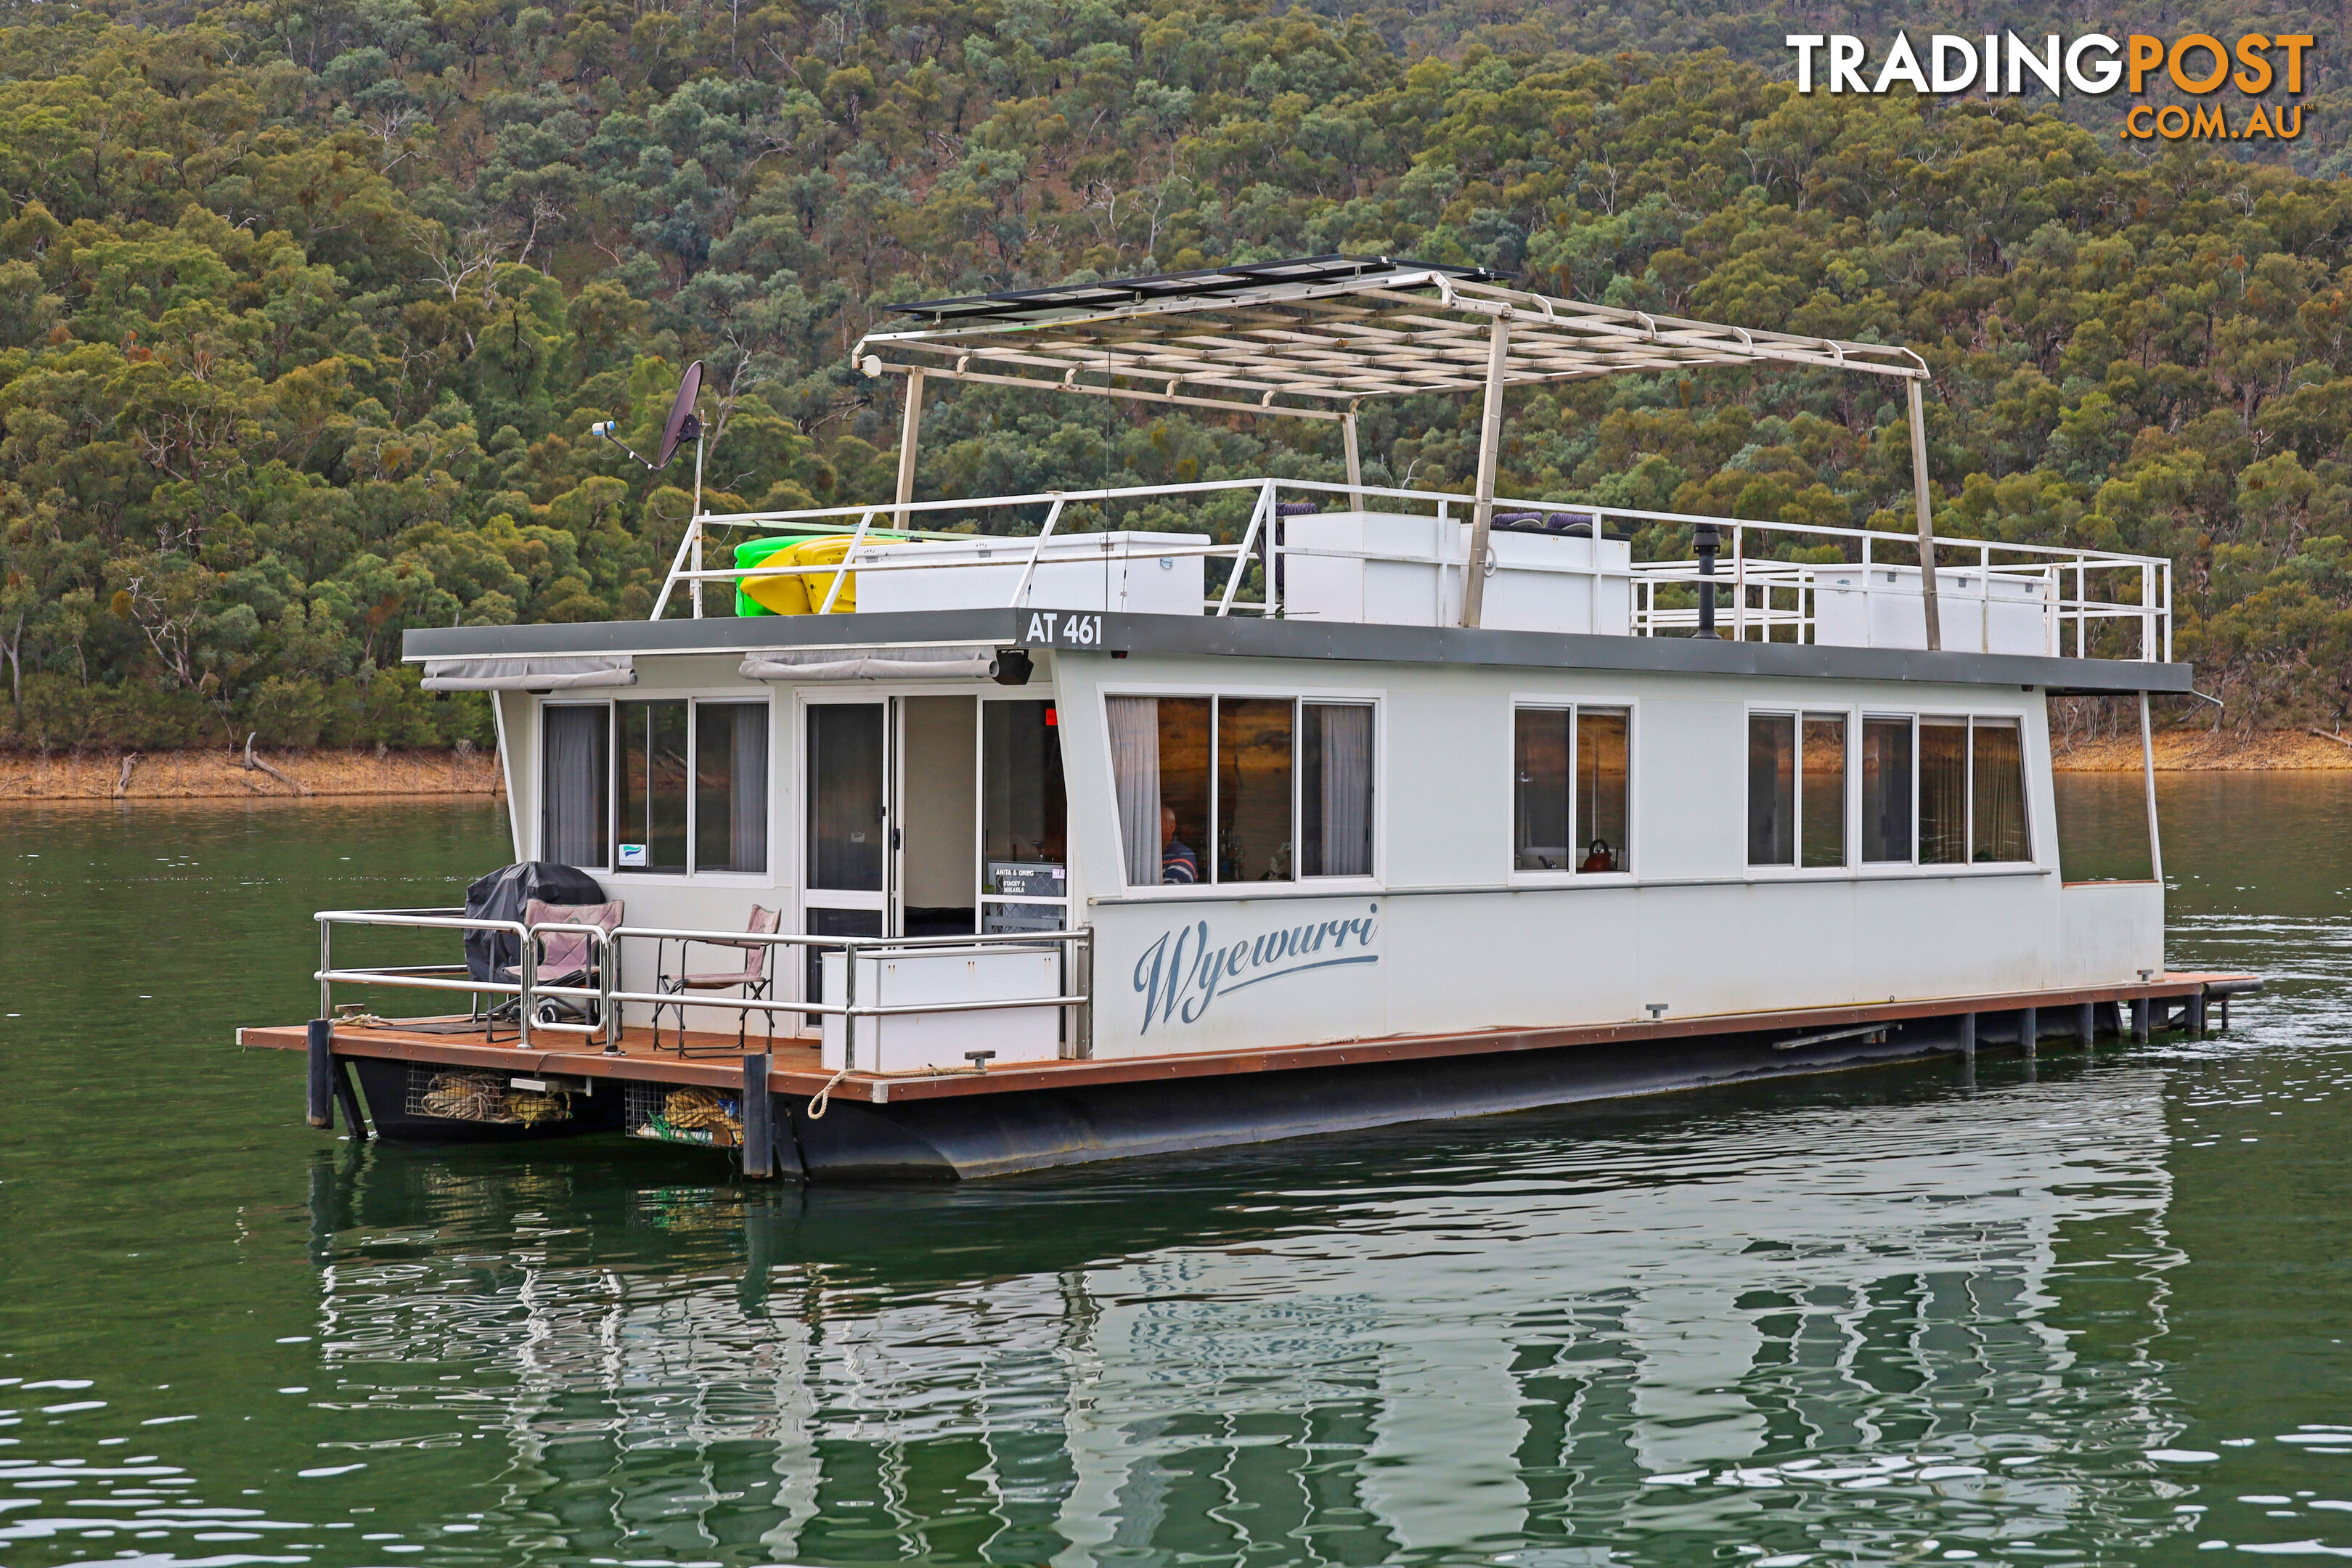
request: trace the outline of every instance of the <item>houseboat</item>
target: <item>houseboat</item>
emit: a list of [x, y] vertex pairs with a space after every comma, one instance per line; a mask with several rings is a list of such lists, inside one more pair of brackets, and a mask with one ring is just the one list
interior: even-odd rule
[[[2168, 972], [2147, 735], [2149, 698], [2190, 691], [2191, 670], [2172, 659], [2169, 562], [1934, 535], [1922, 409], [1927, 366], [1910, 350], [1722, 326], [1544, 297], [1481, 271], [1375, 258], [1323, 257], [906, 305], [853, 351], [866, 376], [901, 379], [904, 427], [894, 500], [798, 511], [710, 515], [698, 503], [647, 622], [414, 630], [404, 649], [430, 689], [493, 695], [517, 862], [457, 910], [320, 911], [318, 1017], [239, 1034], [245, 1044], [307, 1051], [310, 1121], [395, 1137], [534, 1138], [595, 1131], [724, 1149], [751, 1175], [958, 1178], [1916, 1058], [2189, 1026], [2253, 977]], [[1508, 392], [1528, 384], [1717, 367], [1900, 383], [1909, 424], [1916, 535], [1643, 511], [1495, 494]], [[1255, 479], [929, 500], [912, 484], [925, 400], [955, 382], [1339, 425], [1345, 479]], [[2131, 702], [2142, 731], [2148, 853], [2137, 879], [2067, 882], [2052, 769], [2049, 699], [2072, 694]], [[1356, 418], [1367, 400], [1434, 391], [1479, 399], [1481, 448], [1471, 494], [1364, 483]], [[452, 963], [364, 963], [382, 927], [442, 931]], [[702, 438], [690, 374], [659, 455]], [[373, 1012], [425, 991], [428, 1017]]]

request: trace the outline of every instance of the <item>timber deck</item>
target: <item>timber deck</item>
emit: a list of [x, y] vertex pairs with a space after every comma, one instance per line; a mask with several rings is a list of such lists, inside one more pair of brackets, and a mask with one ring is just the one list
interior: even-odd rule
[[[848, 1073], [831, 1090], [834, 1100], [878, 1105], [944, 1099], [1596, 1046], [1769, 1033], [1811, 1035], [1870, 1025], [2145, 1001], [2157, 1005], [2228, 995], [2257, 987], [2257, 976], [2238, 973], [2166, 973], [2143, 983], [1760, 1013], [1706, 1015], [1584, 1026], [1415, 1035], [1243, 1051], [1136, 1055], [916, 1074]], [[676, 1030], [665, 1030], [658, 1049], [649, 1027], [625, 1028], [617, 1053], [606, 1054], [601, 1041], [579, 1036], [540, 1037], [525, 1047], [510, 1037], [491, 1044], [479, 1034], [450, 1034], [402, 1026], [445, 1022], [415, 1018], [367, 1026], [337, 1023], [331, 1047], [337, 1057], [385, 1058], [533, 1076], [548, 1074], [740, 1089], [745, 1068], [732, 1034], [688, 1034], [682, 1057]], [[835, 1076], [822, 1068], [815, 1037], [778, 1033], [773, 1039], [768, 1084], [772, 1093], [813, 1097]], [[247, 1047], [305, 1050], [306, 1026], [241, 1027], [236, 1041]]]

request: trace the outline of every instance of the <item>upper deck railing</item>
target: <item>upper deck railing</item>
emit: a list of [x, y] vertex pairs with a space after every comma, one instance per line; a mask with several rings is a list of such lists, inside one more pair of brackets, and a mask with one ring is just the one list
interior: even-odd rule
[[[818, 614], [836, 609], [850, 581], [872, 573], [971, 570], [969, 552], [932, 563], [910, 549], [874, 555], [873, 544], [1002, 538], [1011, 547], [992, 580], [1013, 561], [1023, 568], [1004, 605], [1021, 606], [1057, 541], [1118, 529], [1207, 535], [1208, 543], [1172, 539], [1149, 554], [1203, 557], [1208, 589], [1201, 614], [1335, 617], [1328, 605], [1305, 605], [1299, 584], [1323, 562], [1420, 573], [1429, 608], [1352, 617], [1384, 624], [1456, 625], [1473, 505], [1460, 493], [1261, 478], [950, 500], [878, 503], [697, 517], [686, 531], [652, 615], [660, 619], [674, 594], [787, 571], [777, 564], [698, 568], [706, 545], [766, 533], [851, 536], [838, 564], [790, 569], [824, 590]], [[1496, 626], [1492, 579], [1499, 573], [1527, 574], [1519, 604], [1543, 605], [1547, 579], [1590, 583], [1583, 624], [1541, 622], [1533, 627], [1645, 637], [1698, 636], [1705, 621], [1724, 639], [1896, 647], [1925, 647], [1921, 547], [1911, 534], [1496, 497], [1497, 527], [1483, 565], [1490, 604], [1482, 624]], [[1935, 584], [1946, 649], [2168, 662], [2172, 656], [2172, 563], [2165, 559], [2090, 549], [1939, 536], [1935, 542]], [[1368, 514], [1410, 537], [1337, 542], [1295, 512], [1303, 501], [1324, 519]], [[1693, 539], [1711, 528], [1720, 542], [1711, 563], [1694, 553]], [[1513, 513], [1537, 520], [1513, 530]]]

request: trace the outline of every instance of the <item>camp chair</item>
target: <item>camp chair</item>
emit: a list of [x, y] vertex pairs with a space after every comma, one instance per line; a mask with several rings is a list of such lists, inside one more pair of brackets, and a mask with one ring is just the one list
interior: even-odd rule
[[[586, 936], [547, 931], [538, 934], [535, 984], [583, 987], [597, 984], [602, 952], [613, 943], [601, 943]], [[598, 927], [609, 934], [622, 923], [625, 905], [620, 901], [564, 906], [531, 900], [526, 902], [522, 918], [527, 927], [555, 923]], [[545, 1023], [565, 1022], [595, 1024], [603, 1022], [595, 1003], [574, 998], [541, 997], [535, 1001], [534, 1021]], [[520, 965], [499, 969], [496, 978], [509, 982], [520, 981]], [[616, 985], [618, 956], [614, 952]], [[490, 1037], [495, 1039], [495, 1013]]]
[[[681, 1000], [657, 1005], [655, 1010], [655, 1046], [659, 1049], [659, 1018], [664, 1008], [674, 1009], [678, 1022], [677, 1055], [687, 1057], [684, 998], [690, 993], [738, 988], [744, 999], [772, 999], [773, 977], [771, 963], [772, 943], [740, 942], [713, 938], [658, 939], [656, 990]], [[730, 949], [742, 956], [736, 969], [697, 973], [687, 969], [691, 947], [697, 945]], [[746, 928], [747, 935], [773, 934], [779, 931], [782, 912], [753, 905]], [[679, 973], [670, 974], [664, 957], [669, 940], [677, 941]], [[738, 1054], [746, 1049], [749, 1008], [739, 1009]], [[763, 1009], [768, 1044], [772, 1050], [773, 1012]]]

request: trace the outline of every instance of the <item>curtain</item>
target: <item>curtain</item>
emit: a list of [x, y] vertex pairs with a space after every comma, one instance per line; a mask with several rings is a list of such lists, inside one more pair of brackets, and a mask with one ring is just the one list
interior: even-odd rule
[[1106, 701], [1111, 742], [1114, 784], [1124, 842], [1127, 881], [1131, 886], [1152, 886], [1160, 882], [1160, 811], [1158, 700], [1150, 697], [1107, 697]]
[[2030, 859], [2024, 798], [2021, 732], [2017, 720], [1977, 720], [1973, 726], [1972, 763], [1974, 802], [1971, 859], [1977, 862], [2013, 862]]
[[1318, 706], [1315, 710], [1320, 719], [1322, 765], [1319, 784], [1323, 830], [1323, 865], [1307, 868], [1310, 874], [1339, 876], [1370, 876], [1372, 869], [1371, 848], [1372, 762], [1371, 753], [1372, 709], [1368, 706]]
[[1922, 717], [1918, 729], [1918, 821], [1919, 861], [1923, 864], [1960, 864], [1967, 860], [1968, 836], [1967, 820], [1969, 726], [1965, 719]]
[[733, 722], [732, 752], [733, 775], [730, 812], [730, 855], [732, 870], [757, 874], [767, 869], [768, 796], [768, 710], [764, 704], [732, 705]]
[[576, 867], [604, 866], [605, 796], [607, 776], [608, 708], [598, 706], [553, 706], [543, 709], [542, 810], [542, 858]]

